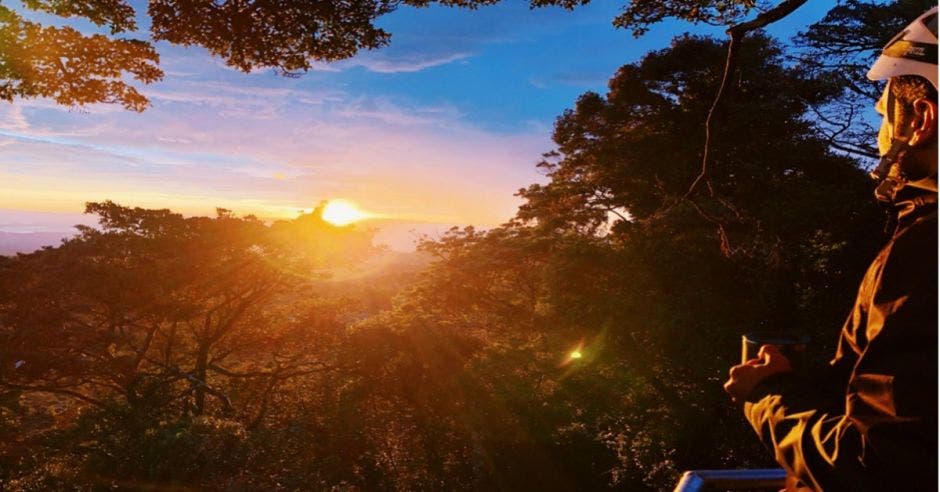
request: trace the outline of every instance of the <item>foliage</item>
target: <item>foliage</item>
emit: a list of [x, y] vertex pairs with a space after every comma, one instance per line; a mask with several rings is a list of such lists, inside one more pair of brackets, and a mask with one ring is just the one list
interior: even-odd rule
[[[555, 140], [559, 148], [542, 163], [551, 181], [520, 191], [526, 200], [515, 222], [487, 232], [457, 228], [438, 242], [425, 243], [422, 248], [440, 259], [420, 284], [406, 294], [394, 310], [368, 323], [403, 333], [413, 342], [385, 368], [407, 383], [389, 394], [419, 394], [394, 403], [409, 415], [441, 407], [435, 424], [451, 420], [452, 449], [469, 449], [472, 467], [461, 482], [475, 489], [503, 488], [592, 489], [618, 485], [634, 490], [668, 489], [680, 469], [766, 465], [768, 459], [719, 390], [722, 375], [734, 361], [740, 334], [758, 327], [808, 332], [819, 339], [820, 354], [830, 348], [863, 266], [879, 242], [879, 217], [863, 173], [847, 158], [830, 153], [805, 114], [807, 106], [839, 95], [838, 87], [805, 77], [799, 68], [784, 66], [780, 49], [766, 38], [754, 37], [743, 45], [737, 98], [727, 108], [718, 133], [714, 195], [698, 194], [693, 201], [681, 198], [693, 176], [700, 138], [698, 127], [718, 80], [723, 46], [713, 40], [687, 37], [617, 72], [606, 97], [588, 93], [556, 122]], [[432, 470], [444, 465], [419, 451], [440, 443], [442, 431], [431, 440], [414, 444], [408, 459]], [[722, 255], [715, 233], [714, 216], [727, 223], [733, 242], [732, 255]], [[566, 355], [577, 347], [583, 358], [572, 359]]]
[[[0, 99], [10, 101], [16, 98], [48, 97], [63, 105], [81, 105], [100, 102], [119, 103], [129, 110], [142, 111], [149, 105], [147, 98], [126, 82], [125, 75], [143, 83], [151, 83], [162, 78], [163, 73], [157, 67], [159, 56], [150, 44], [141, 40], [117, 39], [98, 34], [87, 36], [72, 28], [45, 26], [26, 20], [10, 9], [0, 6]], [[106, 22], [114, 12], [102, 12], [102, 8], [86, 9], [68, 2], [57, 2], [53, 5], [37, 2], [27, 3], [52, 6], [57, 13], [82, 13], [97, 21]], [[116, 30], [127, 25], [127, 20], [111, 19]], [[116, 16], [123, 18], [126, 13]]]
[[328, 0], [297, 0], [273, 3], [257, 1], [194, 2], [174, 0], [151, 0], [147, 9], [153, 24], [151, 29], [154, 39], [168, 41], [175, 44], [204, 46], [213, 54], [222, 58], [230, 66], [248, 72], [257, 67], [273, 67], [285, 73], [310, 70], [310, 59], [333, 61], [351, 57], [362, 49], [373, 49], [387, 44], [390, 34], [372, 24], [376, 18], [393, 10], [396, 3], [385, 0], [369, 0], [349, 2], [339, 2]]
[[[18, 446], [37, 446], [63, 461], [63, 484], [86, 475], [106, 480], [205, 480], [200, 460], [228, 453], [246, 433], [284, 415], [281, 405], [292, 396], [282, 388], [299, 378], [315, 379], [337, 369], [332, 346], [338, 341], [349, 306], [309, 290], [324, 276], [323, 269], [362, 260], [372, 253], [371, 234], [351, 228], [332, 228], [320, 219], [307, 216], [267, 225], [253, 217], [239, 218], [222, 209], [215, 218], [185, 217], [166, 210], [133, 209], [108, 202], [87, 204], [87, 212], [100, 215], [99, 228], [80, 227], [80, 234], [59, 246], [5, 260], [0, 275], [0, 347], [0, 394], [10, 405], [3, 415], [19, 420]], [[30, 425], [42, 413], [40, 401], [61, 409]], [[6, 457], [30, 470], [14, 445]], [[88, 443], [63, 455], [61, 441]], [[59, 478], [59, 472], [39, 470], [43, 480]], [[318, 250], [318, 238], [331, 247]]]
[[[513, 221], [491, 230], [453, 229], [440, 240], [423, 242], [420, 251], [436, 260], [416, 279], [407, 275], [330, 281], [327, 274], [359, 265], [377, 255], [368, 231], [325, 224], [316, 212], [274, 224], [220, 210], [215, 217], [184, 217], [167, 210], [132, 209], [107, 202], [88, 205], [102, 220], [59, 246], [0, 260], [0, 486], [13, 490], [81, 488], [198, 488], [252, 490], [520, 490], [669, 489], [681, 469], [769, 466], [770, 457], [719, 388], [728, 366], [735, 362], [740, 333], [761, 327], [812, 334], [817, 359], [824, 362], [863, 269], [881, 239], [879, 213], [858, 162], [835, 150], [811, 111], [836, 104], [847, 95], [837, 79], [787, 57], [779, 44], [761, 34], [743, 39], [730, 97], [716, 122], [710, 183], [688, 194], [701, 158], [702, 122], [719, 83], [726, 44], [688, 35], [616, 72], [606, 94], [586, 93], [555, 122], [554, 149], [540, 165], [549, 181], [519, 190], [524, 203]], [[74, 4], [77, 12], [108, 3]]]

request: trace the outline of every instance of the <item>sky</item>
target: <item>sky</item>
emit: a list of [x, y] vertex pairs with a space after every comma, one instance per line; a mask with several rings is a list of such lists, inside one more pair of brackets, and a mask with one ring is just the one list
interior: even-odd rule
[[[247, 74], [231, 69], [202, 50], [157, 43], [165, 80], [140, 88], [153, 105], [141, 114], [111, 104], [68, 109], [40, 99], [0, 103], [0, 232], [65, 232], [76, 223], [94, 224], [95, 218], [81, 215], [85, 202], [111, 200], [129, 206], [168, 208], [190, 215], [211, 214], [217, 206], [272, 219], [292, 217], [326, 200], [347, 199], [378, 218], [369, 225], [378, 229], [377, 240], [397, 250], [410, 250], [417, 235], [436, 235], [455, 225], [495, 226], [511, 218], [521, 201], [513, 194], [519, 189], [546, 179], [534, 168], [542, 153], [552, 150], [552, 122], [585, 91], [606, 92], [606, 82], [621, 65], [636, 61], [646, 52], [667, 47], [673, 37], [687, 31], [722, 36], [721, 30], [675, 22], [661, 23], [640, 39], [610, 25], [621, 4], [602, 1], [571, 11], [554, 8], [530, 10], [525, 2], [510, 1], [472, 11], [439, 7], [403, 8], [380, 19], [378, 24], [393, 34], [390, 46], [340, 62], [320, 65], [300, 78], [284, 78], [266, 69]], [[812, 1], [768, 30], [784, 40], [823, 16], [833, 3]], [[90, 33], [89, 25], [30, 13], [41, 22], [73, 25]], [[132, 3], [142, 13], [142, 2]]]

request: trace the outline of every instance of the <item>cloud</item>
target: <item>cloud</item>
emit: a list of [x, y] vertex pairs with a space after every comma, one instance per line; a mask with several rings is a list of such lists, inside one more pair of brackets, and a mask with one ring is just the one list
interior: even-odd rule
[[552, 75], [552, 79], [563, 84], [581, 87], [591, 87], [602, 86], [606, 84], [613, 75], [609, 73], [595, 70], [586, 69], [581, 71], [558, 73]]
[[[152, 109], [143, 114], [124, 112], [95, 115], [73, 114], [58, 108], [34, 108], [32, 118], [43, 123], [15, 132], [2, 132], [7, 143], [0, 159], [0, 207], [77, 211], [84, 201], [112, 199], [131, 205], [172, 207], [186, 213], [209, 213], [215, 205], [264, 216], [284, 216], [328, 198], [347, 198], [363, 204], [369, 210], [401, 218], [456, 224], [501, 222], [512, 216], [519, 202], [512, 194], [520, 187], [539, 179], [533, 164], [548, 145], [545, 133], [497, 134], [477, 129], [455, 108], [447, 104], [425, 105], [383, 97], [351, 97], [339, 91], [312, 91], [303, 87], [271, 88], [188, 81], [163, 93]], [[268, 116], [219, 117], [266, 108], [277, 109]], [[94, 131], [61, 137], [72, 129], [94, 122]], [[298, 104], [299, 97], [320, 97], [317, 105]], [[186, 103], [188, 97], [209, 100], [205, 105]]]
[[254, 109], [258, 110], [273, 107], [281, 104], [298, 102], [309, 105], [315, 105], [342, 100], [345, 96], [342, 91], [332, 90], [320, 90], [268, 87], [257, 85], [240, 85], [219, 81], [184, 81], [146, 89], [143, 93], [156, 104], [160, 103], [220, 107], [230, 109]]
[[[0, 114], [4, 127], [0, 163], [0, 207], [27, 203], [47, 209], [73, 209], [86, 200], [116, 199], [143, 206], [160, 205], [192, 213], [218, 206], [265, 215], [289, 214], [328, 198], [346, 198], [360, 203], [365, 209], [405, 220], [453, 224], [495, 224], [511, 218], [520, 201], [512, 193], [542, 178], [533, 167], [542, 152], [552, 149], [548, 130], [529, 114], [497, 129], [483, 130], [480, 114], [454, 84], [426, 91], [406, 84], [419, 77], [395, 77], [453, 64], [473, 62], [469, 69], [485, 66], [494, 44], [519, 42], [524, 36], [535, 38], [558, 27], [553, 9], [531, 12], [522, 5], [518, 8], [492, 8], [473, 12], [436, 8], [403, 11], [388, 29], [396, 35], [390, 48], [362, 54], [348, 61], [329, 64], [315, 63], [313, 72], [299, 79], [273, 76], [270, 72], [248, 75], [223, 68], [202, 49], [160, 48], [165, 68], [176, 75], [142, 89], [154, 106], [140, 115], [115, 106], [91, 108], [88, 113], [68, 112], [50, 103], [21, 105], [20, 114]], [[552, 78], [539, 74], [530, 80], [556, 88]], [[488, 68], [502, 70], [503, 58]], [[524, 14], [527, 25], [518, 26]]]
[[409, 73], [418, 72], [426, 69], [449, 64], [458, 61], [470, 58], [472, 53], [457, 53], [447, 54], [435, 57], [424, 54], [416, 54], [410, 57], [405, 57], [395, 58], [383, 56], [365, 56], [359, 57], [347, 63], [350, 66], [360, 66], [373, 72], [390, 74], [393, 73]]
[[538, 89], [545, 89], [549, 86], [546, 83], [539, 79], [535, 78], [530, 78], [528, 82], [532, 86]]
[[8, 104], [4, 104], [2, 110], [0, 110], [0, 130], [15, 131], [25, 131], [29, 130], [30, 126], [23, 112], [23, 107], [19, 105]]
[[374, 120], [385, 124], [402, 126], [423, 125], [442, 125], [454, 122], [462, 116], [456, 108], [451, 105], [417, 107], [407, 109], [397, 105], [386, 98], [359, 98], [334, 111], [335, 115], [355, 120]]
[[25, 233], [46, 232], [56, 232], [71, 231], [75, 224], [95, 225], [96, 221], [94, 217], [78, 213], [63, 213], [31, 211], [0, 208], [0, 231]]

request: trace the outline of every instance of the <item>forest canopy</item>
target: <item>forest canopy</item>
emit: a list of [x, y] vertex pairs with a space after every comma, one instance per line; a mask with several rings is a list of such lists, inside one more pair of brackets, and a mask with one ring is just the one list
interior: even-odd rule
[[[82, 488], [196, 488], [238, 490], [660, 490], [672, 488], [681, 469], [771, 467], [770, 457], [719, 387], [729, 365], [737, 361], [740, 333], [758, 328], [810, 333], [820, 362], [826, 360], [864, 268], [882, 241], [883, 219], [859, 157], [874, 137], [858, 117], [841, 110], [875, 94], [858, 75], [882, 41], [929, 4], [909, 1], [886, 4], [847, 0], [788, 44], [757, 31], [742, 40], [731, 91], [714, 126], [708, 192], [687, 193], [699, 170], [705, 119], [723, 76], [726, 40], [685, 35], [613, 73], [606, 93], [585, 92], [554, 122], [553, 145], [538, 164], [548, 179], [518, 191], [524, 203], [510, 222], [492, 229], [458, 228], [419, 247], [426, 268], [388, 269], [352, 280], [330, 275], [382, 257], [369, 230], [329, 225], [316, 212], [272, 223], [220, 209], [214, 217], [187, 217], [175, 212], [92, 201], [85, 210], [100, 220], [54, 247], [0, 259], [0, 488], [15, 490]], [[151, 1], [154, 39], [203, 45], [239, 69], [267, 66], [288, 72], [308, 69], [310, 59], [338, 59], [389, 41], [372, 22], [399, 2], [287, 2], [275, 13], [271, 3]], [[143, 83], [160, 77], [156, 53], [148, 43], [113, 37], [136, 29], [134, 13], [122, 0], [70, 2], [26, 1], [28, 8], [91, 19], [114, 35], [94, 37], [32, 23], [0, 6], [0, 67], [6, 98], [50, 96], [65, 104], [109, 99], [139, 110], [147, 103], [119, 78], [128, 72]], [[628, 3], [617, 23], [635, 30], [669, 16], [728, 25], [759, 9], [754, 2], [634, 2]], [[53, 56], [29, 59], [35, 43], [48, 43]], [[492, 2], [456, 0], [444, 4], [471, 8]], [[79, 71], [71, 83], [48, 82], [71, 70]], [[583, 1], [534, 1], [574, 8]], [[101, 67], [84, 59], [113, 59]]]

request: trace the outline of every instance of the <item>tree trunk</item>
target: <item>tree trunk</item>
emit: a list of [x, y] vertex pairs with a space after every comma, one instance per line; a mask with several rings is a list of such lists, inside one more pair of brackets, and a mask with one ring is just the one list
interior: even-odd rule
[[195, 415], [202, 415], [204, 411], [205, 400], [207, 380], [207, 372], [208, 360], [209, 344], [207, 340], [200, 340], [199, 343], [194, 377], [198, 380], [194, 382], [195, 386]]

